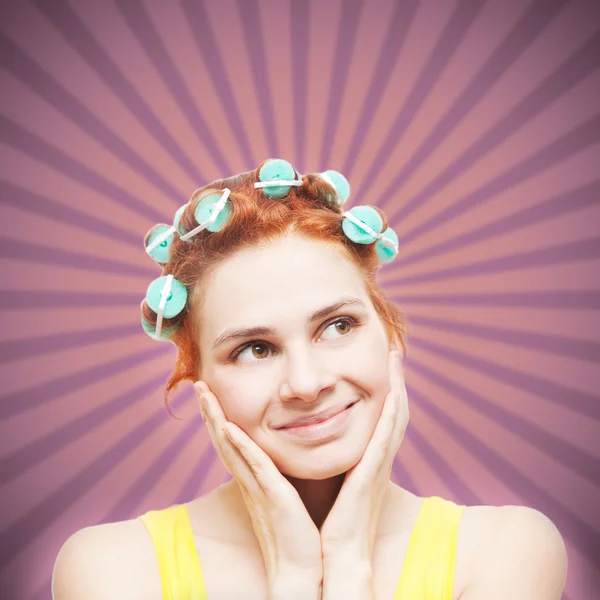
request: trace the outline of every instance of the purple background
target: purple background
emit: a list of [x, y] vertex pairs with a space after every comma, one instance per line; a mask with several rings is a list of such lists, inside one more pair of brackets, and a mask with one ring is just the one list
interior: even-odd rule
[[2, 318], [0, 345], [2, 391], [0, 426], [0, 589], [7, 599], [50, 599], [51, 569], [61, 544], [79, 527], [125, 519], [206, 493], [227, 479], [195, 407], [191, 385], [181, 386], [171, 404], [184, 421], [170, 419], [162, 403], [162, 390], [175, 359], [175, 346], [153, 342], [141, 329], [139, 304], [159, 269], [143, 251], [143, 236], [154, 223], [169, 221], [194, 190], [213, 179], [252, 169], [269, 156], [287, 159], [302, 172], [341, 170], [354, 186], [349, 204], [377, 204], [386, 212], [400, 239], [399, 258], [381, 270], [381, 283], [406, 314], [409, 326], [408, 380], [412, 419], [394, 467], [393, 480], [421, 496], [438, 495], [463, 504], [529, 505], [549, 515], [564, 536], [570, 557], [565, 599], [591, 599], [600, 563], [600, 401], [598, 394], [600, 299], [600, 14], [595, 2], [493, 0], [452, 2], [219, 0], [215, 1], [4, 1], [0, 16], [0, 119]]

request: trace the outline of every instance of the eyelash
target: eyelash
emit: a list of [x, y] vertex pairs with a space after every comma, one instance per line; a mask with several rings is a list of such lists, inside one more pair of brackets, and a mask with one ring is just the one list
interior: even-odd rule
[[[325, 326], [324, 331], [331, 325], [335, 324], [339, 322], [346, 322], [352, 325], [353, 329], [360, 327], [364, 322], [360, 319], [349, 316], [342, 317], [338, 317], [330, 322]], [[255, 344], [260, 343], [269, 346], [271, 345], [260, 340], [253, 340], [248, 342], [242, 346], [232, 354], [231, 358], [232, 362], [237, 362], [238, 356], [244, 351], [248, 348]]]

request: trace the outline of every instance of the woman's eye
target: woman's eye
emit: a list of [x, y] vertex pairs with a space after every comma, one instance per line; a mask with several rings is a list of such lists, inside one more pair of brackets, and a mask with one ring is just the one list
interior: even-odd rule
[[[259, 342], [253, 342], [243, 347], [234, 357], [234, 360], [237, 361], [246, 351], [250, 351], [253, 357], [257, 358], [261, 360], [267, 357], [264, 355], [268, 353], [269, 347], [265, 343]], [[255, 349], [264, 349], [263, 352], [259, 352], [255, 353]]]
[[[259, 341], [253, 341], [245, 345], [238, 351], [232, 357], [233, 362], [238, 362], [243, 355], [248, 352], [258, 360], [241, 361], [244, 362], [256, 362], [262, 360], [267, 357], [270, 345]], [[361, 324], [358, 320], [351, 317], [346, 317], [335, 320], [326, 327], [324, 333], [328, 330], [332, 329], [340, 334], [338, 337], [347, 335], [352, 329]], [[334, 327], [340, 325], [342, 327]]]
[[335, 321], [330, 324], [325, 330], [326, 331], [332, 327], [341, 324], [345, 327], [342, 328], [334, 328], [334, 330], [339, 332], [343, 335], [347, 335], [348, 332], [351, 331], [352, 327], [356, 322], [355, 319], [343, 318]]

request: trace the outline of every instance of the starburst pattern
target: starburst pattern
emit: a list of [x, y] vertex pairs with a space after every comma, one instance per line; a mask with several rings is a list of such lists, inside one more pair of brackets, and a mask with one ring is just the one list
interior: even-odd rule
[[339, 169], [354, 186], [349, 204], [376, 204], [385, 211], [400, 240], [399, 257], [380, 271], [381, 283], [406, 314], [409, 328], [407, 372], [412, 418], [392, 473], [395, 481], [421, 496], [438, 495], [463, 504], [513, 504], [537, 507], [555, 522], [568, 544], [569, 572], [564, 598], [590, 598], [600, 563], [600, 470], [598, 372], [600, 357], [600, 204], [600, 15], [593, 2], [558, 0], [522, 2], [459, 0], [450, 4], [409, 1], [184, 0], [166, 3], [130, 0], [97, 3], [33, 0], [2, 7], [0, 22], [2, 175], [0, 257], [5, 275], [2, 293], [0, 463], [1, 484], [0, 587], [9, 598], [49, 599], [52, 566], [62, 542], [79, 527], [132, 518], [150, 509], [186, 501], [228, 479], [196, 412], [190, 387], [176, 392], [172, 406], [185, 420], [171, 420], [162, 406], [162, 390], [176, 354], [172, 345], [152, 343], [139, 324], [139, 303], [157, 269], [143, 251], [142, 236], [156, 222], [168, 222], [191, 192], [210, 180], [248, 170], [270, 156], [286, 158], [303, 173]]

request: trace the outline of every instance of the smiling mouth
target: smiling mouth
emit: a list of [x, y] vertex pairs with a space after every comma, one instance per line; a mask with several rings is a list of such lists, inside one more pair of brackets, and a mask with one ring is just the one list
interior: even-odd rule
[[284, 435], [301, 442], [306, 443], [321, 443], [332, 440], [341, 435], [349, 426], [354, 406], [359, 403], [357, 401], [348, 405], [347, 407], [323, 420], [306, 424], [283, 427], [279, 429]]
[[276, 428], [277, 430], [294, 429], [309, 427], [321, 424], [326, 422], [334, 418], [347, 410], [356, 404], [359, 400], [356, 400], [337, 412], [323, 417], [317, 418], [308, 422], [292, 424]]

